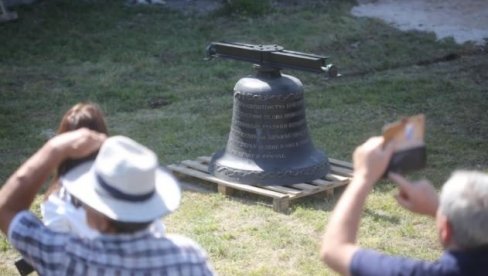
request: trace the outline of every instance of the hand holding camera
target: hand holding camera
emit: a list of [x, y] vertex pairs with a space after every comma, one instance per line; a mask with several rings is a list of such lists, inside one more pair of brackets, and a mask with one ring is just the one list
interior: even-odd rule
[[404, 118], [399, 121], [386, 125], [383, 129], [384, 144], [391, 143], [394, 148], [394, 153], [385, 172], [385, 177], [390, 172], [394, 172], [402, 174], [422, 169], [426, 166], [426, 148], [424, 140], [425, 128], [425, 117], [422, 113], [411, 117]]

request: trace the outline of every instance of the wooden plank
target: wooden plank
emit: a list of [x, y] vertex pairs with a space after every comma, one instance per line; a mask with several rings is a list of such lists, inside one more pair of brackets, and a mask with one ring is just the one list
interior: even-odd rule
[[347, 178], [345, 180], [341, 181], [331, 181], [319, 179], [313, 181], [311, 182], [317, 185], [322, 186], [327, 190], [342, 186], [346, 185], [351, 180]]
[[298, 189], [299, 189], [307, 191], [314, 190], [318, 190], [321, 188], [318, 186], [312, 185], [304, 183], [299, 183], [295, 184], [287, 185]]
[[274, 199], [273, 200], [273, 210], [277, 212], [284, 213], [288, 213], [290, 204], [290, 199], [288, 198], [282, 198], [280, 199], [276, 198]]
[[353, 164], [349, 162], [339, 160], [331, 158], [329, 158], [329, 162], [333, 165], [335, 165], [341, 167], [348, 168], [352, 170], [353, 168]]
[[226, 196], [231, 196], [233, 192], [234, 189], [227, 187], [226, 185], [218, 184], [218, 192]]
[[313, 190], [314, 189], [304, 190], [301, 193], [294, 196], [293, 199], [296, 199], [304, 197], [311, 195], [317, 194], [325, 191], [329, 189], [330, 188], [321, 187], [317, 187], [317, 189]]
[[333, 184], [333, 182], [331, 181], [326, 180], [322, 179], [317, 179], [310, 182], [313, 184], [319, 186], [328, 186]]
[[197, 157], [197, 160], [207, 164], [210, 163], [211, 157], [212, 156], [199, 156], [201, 157]]
[[324, 178], [328, 181], [334, 182], [338, 182], [347, 184], [350, 180], [352, 178], [335, 174], [329, 174]]
[[352, 176], [352, 171], [348, 169], [337, 167], [331, 167], [330, 170], [330, 172], [345, 176]]
[[178, 165], [170, 165], [167, 167], [171, 170], [176, 171], [183, 174], [192, 176], [203, 180], [225, 185], [232, 188], [257, 194], [274, 198], [284, 198], [289, 196], [284, 194], [268, 190], [263, 189], [258, 187], [249, 185], [234, 183], [219, 179], [202, 172], [193, 169]]
[[325, 196], [333, 196], [335, 188], [348, 184], [351, 178], [352, 172], [352, 164], [347, 162], [334, 159], [329, 159], [331, 163], [331, 170], [325, 177], [304, 183], [300, 183], [282, 186], [256, 186], [231, 182], [217, 178], [209, 174], [208, 169], [208, 165], [212, 156], [201, 156], [193, 160], [186, 160], [176, 165], [169, 165], [168, 168], [174, 172], [182, 175], [191, 177], [215, 184], [219, 193], [226, 195], [230, 195], [236, 190], [247, 192], [254, 194], [272, 198], [273, 202], [273, 209], [278, 212], [287, 213], [292, 200], [320, 193], [325, 192]]
[[191, 160], [185, 160], [180, 163], [186, 166], [202, 172], [208, 173], [208, 165], [205, 165], [199, 162]]
[[[278, 192], [285, 194], [296, 194], [301, 192], [298, 190], [282, 186], [256, 186], [266, 190], [270, 190]], [[185, 160], [180, 163], [191, 168], [204, 172], [208, 172], [208, 165], [204, 165], [198, 162], [190, 160]], [[200, 157], [196, 159], [203, 162], [207, 162], [211, 158], [201, 157]], [[229, 192], [222, 187], [221, 190], [226, 194]]]
[[[288, 194], [295, 195], [300, 194], [302, 189], [307, 189], [316, 188], [315, 186], [309, 187], [312, 185], [308, 185], [303, 183], [303, 185], [301, 188], [299, 185], [294, 188], [298, 188], [298, 190], [284, 186], [257, 186], [264, 189], [282, 193], [284, 194]], [[197, 170], [204, 172], [208, 172], [208, 166], [203, 165], [195, 161], [190, 160], [186, 160], [181, 162], [184, 165]], [[200, 158], [200, 157], [196, 159], [204, 162], [210, 159], [208, 158]], [[224, 188], [221, 188], [222, 191], [224, 191]]]
[[[296, 195], [302, 190], [319, 190], [316, 186], [304, 183], [292, 184], [292, 187], [296, 189], [291, 189], [285, 186], [257, 186], [262, 188], [267, 189], [279, 192], [286, 194], [291, 194]], [[328, 184], [331, 185], [330, 181], [336, 182], [338, 181], [342, 183], [335, 183], [338, 184], [343, 184], [349, 181], [349, 178], [341, 175], [328, 174], [326, 177], [327, 180], [319, 179], [311, 181], [312, 184], [323, 186]], [[200, 171], [207, 173], [208, 171], [208, 166], [192, 160], [186, 160], [181, 162], [181, 164]], [[197, 160], [205, 162], [211, 159], [210, 158], [203, 156], [197, 158]], [[340, 185], [333, 185], [330, 187], [336, 187]]]
[[263, 186], [264, 189], [270, 190], [286, 194], [294, 195], [299, 194], [303, 191], [299, 190], [284, 186]]
[[[265, 189], [283, 193], [286, 194], [296, 195], [302, 193], [301, 189], [302, 190], [317, 190], [317, 186], [310, 185], [305, 183], [298, 183], [300, 184], [295, 184], [291, 185], [293, 188], [288, 187], [284, 186], [257, 186]], [[195, 161], [187, 160], [180, 162], [183, 164], [187, 166], [204, 172], [208, 171], [208, 166], [203, 165]], [[209, 162], [211, 158], [206, 156], [201, 156], [197, 158], [197, 160], [203, 162]]]

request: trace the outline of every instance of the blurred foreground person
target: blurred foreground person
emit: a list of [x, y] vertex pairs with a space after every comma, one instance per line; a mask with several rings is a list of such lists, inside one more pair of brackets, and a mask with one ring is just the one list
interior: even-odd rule
[[[186, 237], [166, 235], [159, 238], [149, 231], [149, 225], [155, 220], [174, 211], [179, 205], [181, 193], [176, 180], [168, 173], [159, 167], [156, 155], [150, 150], [127, 137], [117, 136], [109, 138], [102, 134], [84, 128], [58, 135], [51, 139], [32, 156], [9, 178], [0, 191], [0, 229], [7, 235], [10, 242], [34, 268], [41, 275], [213, 275], [205, 253], [196, 243]], [[29, 209], [36, 194], [51, 172], [67, 159], [80, 159], [100, 150], [95, 161], [87, 161], [75, 167], [60, 178], [62, 185], [79, 200], [86, 211], [87, 224], [101, 234], [96, 239], [84, 239], [74, 234], [55, 232], [46, 227]]]
[[[76, 166], [86, 161], [96, 159], [96, 152], [80, 159], [69, 159], [65, 160], [57, 167], [53, 173], [53, 178], [49, 187], [45, 194], [44, 200], [40, 205], [42, 220], [44, 224], [53, 230], [63, 232], [69, 232], [84, 238], [94, 238], [98, 236], [99, 232], [87, 225], [85, 212], [77, 198], [72, 196], [61, 184], [60, 177]], [[97, 104], [89, 102], [80, 102], [71, 107], [63, 116], [59, 124], [57, 135], [82, 128], [86, 128], [103, 134], [108, 135], [108, 129], [103, 112]], [[165, 230], [164, 225], [161, 220], [156, 220], [150, 227], [151, 231], [157, 235], [163, 235]]]
[[[55, 231], [68, 232], [75, 234], [81, 237], [93, 238], [98, 235], [97, 231], [89, 227], [86, 222], [86, 215], [84, 210], [80, 205], [77, 199], [69, 194], [61, 184], [60, 177], [71, 169], [88, 160], [94, 160], [97, 152], [80, 159], [66, 159], [54, 170], [52, 180], [44, 196], [44, 200], [40, 205], [42, 220], [46, 226]], [[64, 114], [60, 122], [56, 135], [82, 128], [86, 128], [103, 134], [108, 135], [107, 127], [104, 116], [100, 108], [96, 104], [87, 102], [82, 102], [74, 105]]]
[[356, 242], [360, 218], [367, 196], [376, 182], [383, 176], [392, 155], [392, 145], [384, 145], [382, 137], [373, 137], [356, 149], [353, 156], [354, 170], [353, 178], [338, 202], [329, 221], [322, 243], [321, 256], [323, 262], [342, 275], [465, 275], [474, 276], [488, 275], [488, 175], [480, 172], [470, 171], [456, 171], [444, 185], [439, 197], [432, 185], [427, 181], [411, 182], [397, 174], [390, 173], [388, 177], [398, 185], [399, 193], [396, 198], [401, 206], [415, 213], [435, 218], [440, 242], [445, 250], [441, 258], [433, 262], [413, 259], [399, 256], [392, 256], [359, 247]]

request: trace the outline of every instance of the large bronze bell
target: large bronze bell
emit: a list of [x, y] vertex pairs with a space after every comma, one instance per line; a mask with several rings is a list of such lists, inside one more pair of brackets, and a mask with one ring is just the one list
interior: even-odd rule
[[[256, 65], [256, 75], [239, 79], [234, 88], [234, 97], [232, 123], [226, 148], [213, 154], [209, 167], [209, 172], [218, 178], [236, 183], [256, 185], [287, 185], [314, 180], [325, 176], [329, 170], [329, 162], [325, 153], [316, 149], [310, 137], [305, 115], [304, 94], [303, 86], [300, 80], [290, 75], [281, 74], [280, 69], [275, 66]], [[227, 54], [239, 57], [244, 56], [250, 61], [247, 51]], [[214, 51], [224, 52], [228, 48], [219, 48]]]
[[285, 185], [313, 180], [325, 176], [328, 172], [329, 165], [326, 155], [321, 151], [316, 150], [310, 138], [305, 116], [303, 87], [300, 80], [292, 76], [281, 74], [279, 70], [259, 68], [255, 77], [248, 77], [240, 79], [235, 86], [232, 123], [226, 148], [213, 155], [210, 165], [210, 172], [216, 177], [233, 182], [256, 185]]

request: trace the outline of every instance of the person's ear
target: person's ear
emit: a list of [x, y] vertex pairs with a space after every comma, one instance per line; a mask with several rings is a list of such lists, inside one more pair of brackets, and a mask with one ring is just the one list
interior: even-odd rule
[[448, 248], [452, 246], [454, 244], [453, 239], [453, 228], [446, 216], [439, 212], [438, 212], [436, 220], [437, 220], [437, 226], [439, 234], [440, 241], [444, 248]]
[[84, 209], [85, 209], [86, 215], [87, 224], [92, 228], [102, 233], [110, 233], [111, 229], [111, 225], [106, 217], [100, 213], [86, 205], [83, 205]]
[[100, 214], [98, 214], [97, 223], [98, 224], [97, 226], [98, 230], [102, 233], [111, 233], [112, 229], [111, 225], [106, 217]]

